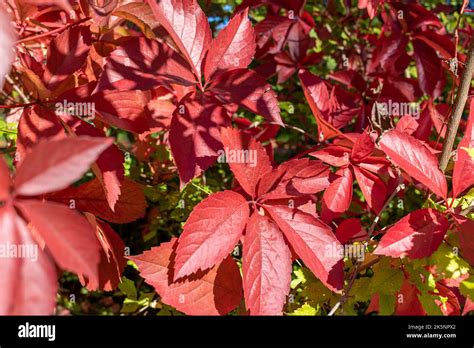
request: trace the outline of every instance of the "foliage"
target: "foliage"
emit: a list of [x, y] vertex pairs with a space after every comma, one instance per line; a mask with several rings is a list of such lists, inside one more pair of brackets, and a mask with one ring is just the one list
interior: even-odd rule
[[0, 261], [4, 274], [1, 289], [0, 314], [203, 315], [394, 315], [462, 315], [474, 310], [474, 224], [473, 199], [474, 103], [471, 99], [457, 135], [456, 150], [445, 173], [438, 164], [473, 31], [472, 17], [458, 6], [437, 1], [409, 2], [370, 0], [349, 1], [259, 0], [228, 1], [164, 0], [67, 1], [6, 0], [7, 6], [0, 7], [0, 84], [3, 88], [0, 124]]

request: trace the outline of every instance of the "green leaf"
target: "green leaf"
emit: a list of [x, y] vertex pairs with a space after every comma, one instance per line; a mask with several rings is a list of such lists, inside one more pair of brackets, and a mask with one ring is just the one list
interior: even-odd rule
[[[388, 258], [382, 258], [380, 262], [373, 266], [373, 277], [364, 277], [356, 280], [352, 289], [351, 293], [354, 294], [356, 301], [366, 301], [370, 299], [373, 294], [378, 293], [382, 298], [382, 295], [388, 295], [393, 297], [393, 306], [395, 302], [395, 294], [400, 288], [403, 282], [404, 278], [402, 270], [398, 267], [392, 267], [390, 263], [392, 259]], [[388, 310], [390, 304], [388, 301], [386, 308]]]
[[135, 283], [131, 280], [123, 276], [121, 282], [118, 286], [121, 291], [127, 296], [127, 299], [136, 300], [137, 298], [137, 291], [135, 285]]
[[315, 316], [317, 313], [319, 309], [317, 309], [313, 307], [307, 303], [304, 304], [293, 312], [288, 314], [292, 316]]
[[469, 278], [461, 282], [461, 283], [459, 288], [461, 293], [466, 296], [469, 296], [470, 299], [474, 299], [474, 275], [471, 275]]

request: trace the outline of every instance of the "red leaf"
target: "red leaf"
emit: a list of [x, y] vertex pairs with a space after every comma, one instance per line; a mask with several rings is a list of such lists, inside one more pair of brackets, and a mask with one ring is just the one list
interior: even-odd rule
[[34, 106], [33, 108], [24, 110], [20, 119], [18, 126], [17, 153], [16, 151], [17, 166], [26, 157], [26, 153], [37, 143], [46, 138], [53, 140], [64, 138], [66, 137], [64, 129], [59, 118], [55, 113], [48, 109], [40, 106]]
[[453, 197], [456, 198], [465, 190], [474, 184], [474, 160], [471, 155], [467, 151], [467, 149], [474, 149], [474, 101], [471, 101], [470, 114], [466, 129], [464, 136], [458, 146], [457, 151], [457, 157], [454, 164], [453, 179]]
[[292, 198], [306, 194], [311, 194], [316, 193], [326, 188], [329, 184], [329, 168], [324, 165], [319, 161], [310, 160], [307, 158], [295, 159], [285, 162], [280, 165], [270, 173], [261, 177], [258, 187], [258, 194], [261, 200], [270, 200]]
[[147, 0], [157, 20], [165, 29], [170, 35], [178, 48], [190, 64], [198, 80], [201, 81], [201, 67], [202, 61], [212, 41], [212, 33], [206, 16], [196, 0], [161, 0], [157, 2], [156, 0]]
[[442, 70], [441, 61], [438, 57], [436, 51], [424, 42], [415, 38], [412, 42], [414, 49], [414, 54], [420, 87], [423, 92], [433, 98], [436, 98], [435, 90], [439, 81], [441, 80]]
[[113, 91], [103, 91], [95, 94], [88, 99], [95, 105], [95, 110], [105, 122], [113, 126], [136, 133], [142, 133], [150, 129], [153, 124], [153, 120], [150, 111], [146, 108], [149, 101], [149, 96], [145, 93], [139, 90], [129, 91]]
[[[461, 316], [461, 305], [459, 301], [460, 299], [464, 299], [460, 294], [458, 288], [454, 287], [447, 286], [445, 281], [446, 280], [442, 279], [436, 283], [436, 288], [438, 292], [433, 294], [438, 297], [434, 301], [440, 308], [444, 316]], [[446, 302], [441, 301], [439, 298], [447, 299]], [[459, 296], [458, 298], [457, 293]]]
[[372, 57], [369, 63], [367, 68], [369, 72], [374, 72], [379, 66], [385, 71], [390, 72], [394, 72], [397, 67], [395, 63], [405, 52], [408, 41], [407, 36], [403, 33], [397, 31], [393, 31], [389, 36], [384, 36], [383, 32], [380, 39], [378, 39], [377, 44], [373, 52]]
[[339, 167], [343, 167], [349, 164], [350, 160], [350, 150], [339, 146], [328, 146], [320, 150], [309, 153], [309, 155], [317, 158], [333, 166]]
[[76, 211], [61, 204], [50, 202], [43, 202], [35, 200], [15, 200], [16, 207], [20, 209], [25, 218], [29, 221], [45, 243], [59, 267], [76, 273], [80, 276], [87, 278], [93, 283], [99, 281], [97, 278], [97, 270], [100, 259], [100, 245], [95, 235], [95, 231], [85, 218]]
[[326, 189], [329, 187], [330, 183], [329, 176], [330, 178], [330, 168], [323, 164], [319, 161], [310, 161], [307, 167], [300, 171], [296, 173], [291, 180], [291, 184], [299, 193], [308, 194], [312, 194], [317, 193]]
[[386, 200], [387, 196], [387, 188], [384, 182], [377, 176], [359, 167], [355, 166], [353, 167], [356, 179], [367, 203], [369, 207], [373, 209], [375, 213], [379, 213], [381, 210]]
[[412, 116], [406, 115], [402, 117], [399, 120], [396, 125], [396, 129], [397, 131], [406, 133], [410, 135], [412, 135], [417, 129], [419, 125], [417, 121]]
[[401, 316], [407, 315], [412, 316], [418, 316], [427, 315], [418, 297], [419, 293], [421, 296], [421, 293], [415, 285], [411, 284], [409, 280], [405, 279], [405, 280], [396, 296], [397, 299], [401, 299], [401, 301], [398, 300], [396, 301], [395, 314]]
[[222, 148], [219, 131], [220, 127], [225, 127], [229, 125], [230, 121], [226, 111], [214, 98], [206, 95], [189, 94], [188, 96], [184, 97], [178, 105], [172, 119], [170, 128], [169, 141], [172, 153], [180, 175], [181, 184], [183, 185], [198, 175], [204, 170], [214, 163], [218, 155], [218, 150]]
[[162, 244], [140, 255], [130, 257], [138, 266], [142, 276], [148, 284], [154, 287], [161, 298], [161, 301], [188, 315], [224, 315], [238, 306], [242, 297], [242, 290], [240, 272], [234, 260], [229, 256], [221, 263], [210, 270], [192, 276], [177, 282], [173, 282], [174, 274], [173, 274], [175, 255], [178, 240], [174, 237], [170, 242]]
[[16, 214], [11, 206], [0, 208], [0, 243], [4, 248], [8, 245], [33, 251], [30, 257], [0, 257], [0, 264], [3, 274], [0, 281], [0, 315], [52, 315], [56, 302], [57, 284], [55, 267], [49, 256], [39, 247], [33, 239], [25, 224]]
[[225, 158], [229, 165], [237, 180], [244, 190], [250, 195], [254, 197], [256, 193], [257, 184], [260, 177], [272, 170], [269, 158], [263, 146], [252, 137], [237, 130], [230, 128], [223, 128], [221, 131], [221, 139], [224, 146]]
[[459, 236], [459, 242], [462, 255], [471, 265], [474, 265], [474, 220], [464, 217], [460, 215], [454, 215], [454, 220], [456, 224], [458, 236]]
[[212, 43], [212, 48], [208, 52], [205, 60], [204, 71], [205, 80], [210, 81], [212, 77], [220, 73], [230, 70], [242, 68], [246, 68], [251, 62], [256, 49], [254, 30], [248, 18], [248, 8], [233, 17], [225, 28], [221, 30], [216, 38]]
[[50, 6], [52, 5], [57, 6], [64, 10], [68, 12], [73, 11], [73, 9], [70, 4], [69, 0], [23, 0], [23, 1], [31, 4], [35, 4], [37, 6]]
[[103, 151], [112, 144], [112, 139], [102, 139], [87, 137], [76, 137], [50, 141], [44, 141], [35, 146], [19, 167], [16, 173], [15, 180], [15, 190], [18, 194], [31, 196], [63, 189], [75, 181], [81, 178], [84, 173]]
[[337, 172], [341, 175], [341, 176], [332, 182], [329, 186], [324, 193], [323, 198], [323, 203], [331, 212], [336, 213], [342, 213], [346, 211], [349, 207], [352, 199], [352, 195], [353, 187], [352, 189], [353, 179], [352, 172], [347, 168]]
[[247, 307], [250, 311], [250, 315], [281, 315], [283, 307], [286, 301], [286, 296], [290, 290], [290, 286], [292, 266], [291, 254], [281, 232], [276, 225], [267, 218], [261, 215], [257, 212], [254, 212], [247, 225], [245, 237], [243, 243], [243, 278], [245, 301]]
[[111, 89], [115, 86], [122, 90], [148, 90], [161, 85], [167, 85], [171, 83], [177, 83], [185, 85], [191, 85], [196, 83], [196, 77], [191, 73], [189, 64], [175, 51], [170, 47], [155, 40], [149, 40], [143, 37], [134, 37], [111, 53], [100, 79], [98, 90]]
[[115, 205], [115, 211], [110, 210], [107, 198], [98, 179], [92, 180], [78, 187], [72, 187], [67, 189], [47, 196], [48, 199], [63, 203], [69, 206], [73, 201], [75, 208], [84, 212], [88, 212], [112, 223], [125, 224], [136, 220], [144, 216], [147, 205], [144, 194], [140, 186], [132, 180], [125, 178], [121, 187], [121, 194]]
[[375, 145], [370, 135], [365, 131], [360, 135], [358, 136], [356, 140], [352, 149], [351, 158], [355, 162], [360, 162], [372, 154]]
[[344, 244], [350, 241], [354, 241], [365, 240], [367, 236], [367, 232], [365, 230], [362, 226], [359, 219], [355, 218], [350, 218], [342, 221], [338, 227], [336, 231], [336, 236], [340, 243]]
[[211, 267], [220, 262], [231, 252], [241, 237], [250, 213], [248, 204], [244, 197], [239, 194], [232, 191], [221, 191], [213, 194], [205, 199], [194, 208], [184, 227], [184, 229], [179, 239], [179, 244], [176, 251], [175, 280], [196, 272], [200, 269], [204, 270]]
[[91, 45], [91, 33], [89, 27], [83, 26], [76, 26], [64, 31], [52, 40], [48, 47], [48, 54], [46, 68], [44, 75], [44, 81], [48, 89], [52, 91], [64, 81], [84, 65]]
[[307, 101], [312, 111], [317, 123], [320, 140], [326, 140], [341, 134], [341, 132], [327, 121], [323, 117], [321, 113], [321, 105], [318, 105], [318, 102], [321, 98], [327, 102], [329, 95], [321, 95], [328, 90], [323, 87], [322, 82], [319, 78], [307, 71], [302, 70], [299, 74], [299, 78]]
[[385, 234], [382, 238], [373, 254], [395, 257], [402, 257], [407, 256], [413, 259], [417, 259], [430, 256], [439, 247], [447, 231], [449, 224], [445, 216], [433, 209], [420, 209], [409, 214], [394, 224]]
[[[107, 198], [107, 202], [113, 211], [121, 193], [121, 186], [124, 179], [124, 156], [121, 150], [114, 144], [112, 144], [99, 156], [96, 162], [99, 171], [94, 166], [92, 169], [99, 180]], [[88, 135], [94, 137], [105, 137], [104, 132], [81, 120], [75, 119], [75, 123], [73, 126], [68, 120], [68, 123], [76, 134], [81, 135]]]
[[0, 201], [6, 201], [8, 198], [10, 194], [11, 185], [10, 172], [8, 167], [3, 158], [0, 158]]
[[15, 56], [14, 52], [14, 48], [16, 40], [16, 33], [10, 17], [3, 4], [0, 7], [0, 55], [2, 58], [0, 66], [0, 89], [3, 88], [5, 76], [9, 72], [10, 68], [10, 64], [12, 63]]
[[291, 209], [285, 206], [265, 206], [265, 208], [284, 234], [294, 250], [316, 276], [330, 289], [334, 291], [342, 289], [344, 278], [342, 255], [342, 246], [329, 227], [311, 215], [302, 212], [296, 209]]
[[381, 137], [380, 144], [381, 148], [390, 158], [394, 163], [400, 167], [411, 176], [425, 185], [433, 192], [441, 197], [446, 198], [447, 194], [447, 185], [445, 176], [438, 167], [438, 160], [419, 140], [405, 133], [402, 133], [396, 130], [391, 130]]
[[97, 278], [99, 279], [99, 283], [93, 283], [87, 279], [81, 279], [81, 282], [91, 291], [97, 290], [112, 291], [116, 289], [121, 280], [121, 277], [126, 265], [126, 259], [124, 258], [125, 250], [125, 244], [109, 225], [103, 222], [96, 220], [95, 217], [90, 214], [86, 214], [87, 219], [95, 229], [97, 237], [102, 247], [100, 252], [101, 258], [99, 265]]
[[266, 83], [265, 79], [253, 71], [245, 69], [236, 69], [218, 75], [211, 83], [210, 89], [223, 104], [234, 103], [254, 113], [264, 116], [267, 120], [278, 124], [283, 125], [280, 115], [280, 110], [276, 94], [268, 83]]

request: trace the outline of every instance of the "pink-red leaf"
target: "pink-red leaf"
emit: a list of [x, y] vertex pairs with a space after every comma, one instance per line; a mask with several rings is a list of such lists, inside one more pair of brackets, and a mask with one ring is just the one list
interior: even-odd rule
[[10, 66], [14, 58], [14, 49], [16, 38], [16, 34], [11, 20], [4, 6], [3, 3], [0, 7], [0, 55], [2, 58], [0, 66], [0, 89], [2, 89], [4, 83], [5, 75], [9, 72]]
[[360, 219], [354, 218], [350, 218], [342, 221], [338, 227], [336, 231], [336, 236], [339, 241], [344, 244], [350, 241], [354, 241], [365, 240], [367, 236], [367, 233], [361, 224]]
[[319, 136], [320, 140], [326, 140], [341, 134], [341, 132], [326, 120], [323, 117], [321, 113], [321, 108], [320, 100], [328, 101], [329, 97], [328, 92], [323, 83], [319, 78], [307, 71], [302, 70], [299, 74], [299, 78], [307, 101], [314, 115], [318, 128]]
[[162, 244], [140, 255], [130, 257], [138, 266], [142, 276], [148, 284], [152, 285], [161, 297], [161, 301], [188, 315], [224, 315], [237, 307], [242, 298], [242, 289], [239, 268], [230, 255], [220, 264], [207, 271], [196, 274], [177, 282], [173, 282], [174, 274], [175, 254], [178, 240], [174, 237], [170, 242]]
[[246, 68], [251, 62], [256, 48], [254, 31], [248, 16], [248, 9], [236, 14], [229, 22], [227, 26], [219, 32], [218, 36], [212, 41], [212, 49], [208, 51], [205, 61], [204, 68], [205, 81], [210, 81], [214, 75], [233, 69]]
[[266, 217], [254, 212], [247, 225], [245, 237], [243, 243], [243, 262], [242, 260], [244, 293], [246, 306], [249, 310], [251, 315], [281, 315], [286, 296], [290, 290], [291, 272], [291, 254], [282, 234], [282, 233], [274, 223]]
[[56, 272], [54, 264], [47, 253], [41, 249], [33, 239], [24, 222], [16, 214], [11, 206], [0, 208], [0, 245], [21, 248], [31, 254], [19, 254], [0, 258], [0, 264], [3, 274], [0, 280], [0, 295], [2, 299], [0, 303], [0, 315], [52, 315], [55, 308], [57, 287]]
[[251, 196], [255, 196], [258, 181], [261, 176], [273, 170], [269, 158], [264, 148], [261, 144], [249, 135], [231, 128], [223, 128], [221, 131], [221, 139], [224, 146], [225, 158], [229, 165], [237, 180], [244, 190]]
[[178, 48], [190, 64], [198, 80], [201, 81], [201, 67], [202, 61], [212, 41], [212, 33], [206, 16], [196, 0], [147, 0], [157, 20], [165, 29], [170, 35]]
[[104, 150], [111, 145], [112, 139], [89, 137], [84, 136], [50, 141], [44, 141], [35, 146], [19, 167], [16, 173], [15, 180], [15, 190], [18, 194], [25, 195], [36, 195], [59, 190], [68, 186], [81, 177]]
[[455, 163], [454, 162], [453, 181], [453, 197], [456, 198], [465, 190], [474, 184], [474, 158], [468, 153], [468, 149], [474, 149], [474, 101], [471, 101], [470, 114], [466, 129], [464, 136], [458, 146]]
[[76, 26], [65, 31], [53, 39], [48, 47], [48, 54], [46, 68], [44, 75], [44, 81], [48, 89], [53, 90], [84, 65], [91, 45], [91, 33], [89, 27], [83, 26]]
[[222, 261], [233, 249], [242, 235], [244, 229], [249, 217], [249, 206], [244, 197], [237, 193], [232, 191], [222, 191], [211, 195], [205, 199], [194, 208], [184, 227], [184, 229], [179, 239], [179, 244], [176, 252], [175, 279], [187, 276], [198, 271], [207, 269]]
[[438, 57], [436, 51], [423, 41], [416, 39], [412, 41], [414, 49], [414, 53], [420, 86], [421, 90], [426, 94], [434, 98], [436, 97], [435, 90], [441, 78], [442, 72], [441, 60]]
[[77, 187], [71, 187], [61, 191], [48, 195], [48, 199], [63, 203], [69, 205], [73, 202], [76, 209], [90, 213], [112, 223], [125, 224], [136, 220], [144, 216], [147, 205], [144, 194], [140, 186], [132, 180], [125, 178], [121, 186], [121, 194], [114, 207], [114, 212], [110, 209], [107, 198], [101, 186], [100, 181], [96, 179], [88, 182]]
[[214, 163], [222, 146], [219, 129], [230, 124], [230, 120], [225, 109], [213, 98], [206, 95], [202, 95], [190, 94], [182, 99], [178, 105], [171, 121], [169, 140], [172, 153], [179, 172], [181, 183], [183, 185], [198, 175], [204, 170]]
[[339, 146], [331, 145], [333, 146], [328, 146], [320, 150], [315, 151], [310, 153], [309, 155], [317, 158], [324, 162], [329, 164], [333, 166], [340, 167], [346, 166], [350, 161], [350, 150]]
[[372, 154], [375, 146], [374, 142], [369, 134], [365, 131], [360, 135], [358, 136], [356, 140], [352, 149], [351, 158], [354, 162], [360, 162]]
[[447, 231], [449, 224], [445, 216], [433, 209], [420, 209], [409, 214], [397, 222], [385, 233], [374, 253], [378, 255], [384, 255], [394, 257], [403, 257], [407, 256], [413, 259], [417, 259], [427, 257], [437, 250], [443, 239]]
[[190, 70], [190, 66], [178, 53], [168, 46], [155, 40], [149, 40], [143, 37], [136, 37], [131, 39], [111, 53], [100, 79], [98, 90], [111, 89], [115, 86], [121, 90], [147, 90], [162, 85], [166, 85], [172, 83], [178, 83], [184, 85], [191, 85], [196, 83], [196, 79]]
[[356, 179], [367, 203], [369, 207], [373, 209], [375, 213], [379, 213], [381, 210], [386, 200], [387, 196], [387, 188], [384, 182], [376, 175], [360, 167], [355, 166], [353, 167]]
[[329, 186], [324, 193], [323, 198], [323, 203], [331, 212], [336, 213], [343, 213], [349, 208], [352, 198], [353, 187], [352, 189], [353, 179], [352, 172], [347, 168], [344, 169], [337, 172], [341, 175], [341, 176], [332, 182]]
[[89, 279], [92, 283], [100, 281], [97, 278], [97, 271], [100, 258], [100, 245], [93, 228], [84, 217], [76, 211], [64, 205], [51, 202], [43, 202], [35, 200], [17, 200], [15, 204], [30, 223], [45, 243], [58, 265], [62, 268], [76, 273], [79, 275]]
[[342, 289], [344, 278], [342, 256], [342, 246], [329, 227], [310, 214], [305, 213], [297, 209], [292, 209], [285, 206], [266, 206], [265, 208], [284, 234], [294, 250], [305, 263], [312, 272], [331, 290], [337, 290]]
[[3, 158], [0, 158], [0, 201], [6, 201], [7, 199], [10, 194], [11, 184], [10, 174], [9, 169]]
[[96, 219], [90, 214], [86, 214], [87, 218], [96, 231], [96, 235], [100, 243], [102, 248], [100, 252], [101, 258], [99, 265], [97, 278], [99, 279], [99, 283], [93, 283], [88, 279], [81, 279], [89, 291], [97, 290], [112, 291], [116, 289], [121, 280], [121, 277], [126, 265], [125, 252], [125, 244], [109, 225]]
[[254, 113], [264, 116], [267, 120], [283, 125], [280, 115], [280, 110], [276, 94], [271, 87], [265, 80], [265, 79], [253, 71], [246, 69], [236, 69], [218, 75], [210, 85], [210, 89], [221, 102], [225, 104], [231, 103], [236, 104]]
[[438, 167], [438, 160], [419, 140], [408, 134], [400, 132], [396, 130], [392, 130], [383, 135], [380, 141], [381, 149], [389, 156], [392, 161], [411, 176], [425, 185], [433, 192], [441, 197], [446, 198], [447, 194], [447, 185], [445, 176]]
[[460, 247], [462, 256], [472, 265], [474, 265], [474, 220], [464, 217], [460, 215], [455, 215], [454, 218], [455, 224], [456, 222], [457, 232], [459, 239]]

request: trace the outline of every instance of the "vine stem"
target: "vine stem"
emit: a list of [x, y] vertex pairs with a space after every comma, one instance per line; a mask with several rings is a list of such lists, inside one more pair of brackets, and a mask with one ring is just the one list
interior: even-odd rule
[[20, 104], [4, 105], [0, 105], [0, 109], [10, 109], [15, 108], [26, 107], [33, 106], [39, 104], [36, 102], [32, 102], [30, 103]]
[[[320, 142], [318, 138], [311, 134], [298, 127], [288, 124], [286, 124], [285, 122], [284, 127], [287, 128], [297, 131], [318, 143]], [[282, 125], [278, 123], [271, 121], [266, 121], [265, 124], [278, 125]]]
[[53, 30], [48, 32], [37, 35], [32, 35], [17, 41], [17, 44], [39, 39], [58, 33], [60, 33], [65, 30], [66, 30], [71, 27], [78, 25], [87, 21], [91, 19], [87, 17], [75, 22]]
[[444, 143], [439, 165], [440, 169], [444, 172], [449, 161], [458, 129], [462, 114], [464, 110], [467, 100], [471, 82], [474, 71], [474, 38], [471, 43], [466, 61], [457, 95], [455, 101], [452, 114], [448, 124], [447, 134]]
[[[358, 261], [355, 266], [354, 270], [352, 273], [347, 286], [338, 302], [334, 305], [328, 314], [328, 316], [333, 316], [336, 311], [342, 306], [344, 305], [348, 298], [351, 290], [353, 286], [357, 275], [361, 269], [362, 261]], [[366, 241], [367, 244], [371, 238], [376, 226], [380, 219], [382, 212], [387, 208], [389, 204], [392, 200], [400, 191], [404, 189], [405, 185], [402, 183], [403, 179], [400, 174], [398, 177], [399, 184], [386, 201], [381, 209], [374, 219], [369, 229]]]

